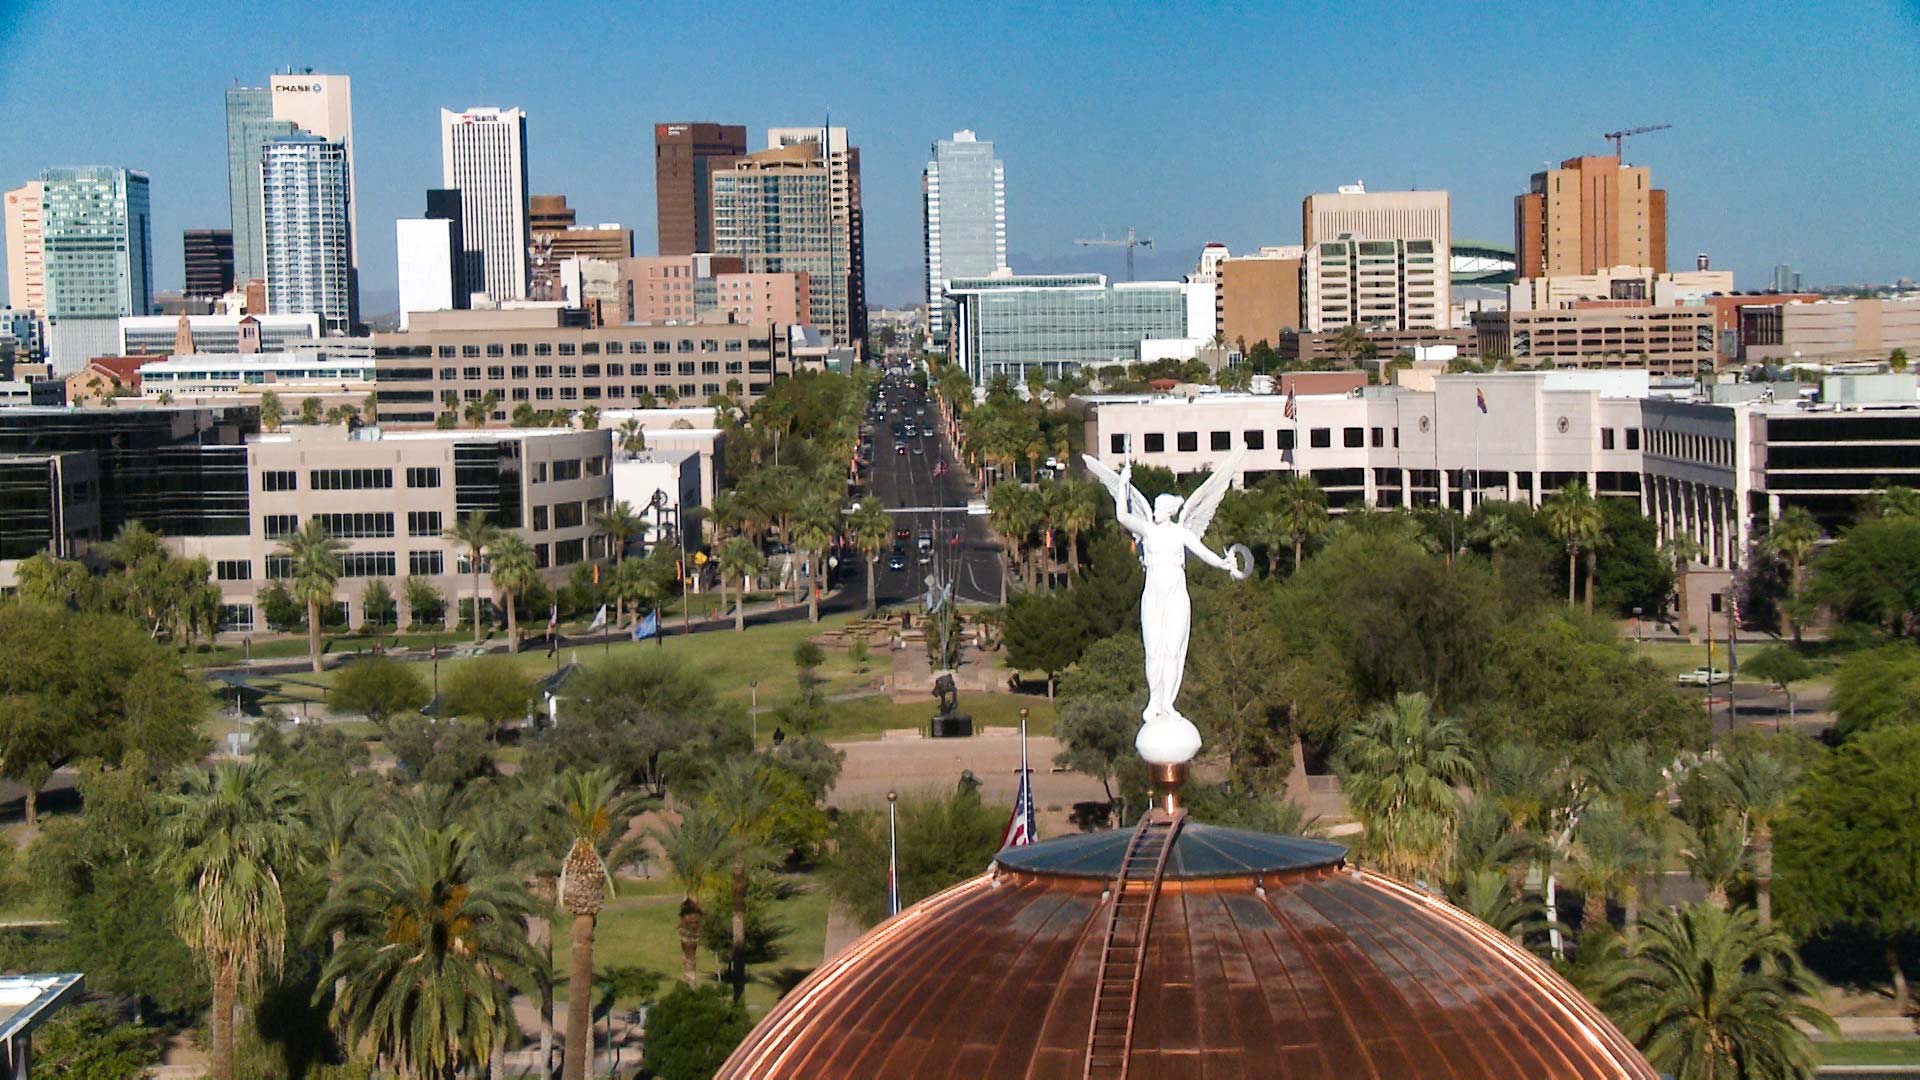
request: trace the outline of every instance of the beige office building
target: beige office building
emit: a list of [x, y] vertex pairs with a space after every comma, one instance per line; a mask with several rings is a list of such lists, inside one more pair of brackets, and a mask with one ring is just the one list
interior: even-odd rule
[[561, 264], [571, 258], [603, 260], [616, 263], [633, 255], [632, 230], [616, 223], [582, 226], [577, 223], [575, 210], [569, 206], [565, 195], [530, 195], [528, 206], [530, 241], [530, 298], [542, 301], [561, 300], [563, 293]]
[[783, 325], [810, 325], [810, 276], [803, 272], [747, 273], [740, 257], [698, 254], [683, 256], [640, 257], [620, 260], [614, 320], [626, 323], [703, 322], [777, 323]]
[[1301, 327], [1301, 281], [1304, 250], [1298, 246], [1263, 248], [1258, 255], [1222, 258], [1217, 264], [1217, 328], [1228, 343], [1245, 342], [1248, 347], [1262, 340], [1276, 347], [1283, 332]]
[[1338, 192], [1310, 194], [1303, 202], [1304, 255], [1301, 330], [1336, 331], [1348, 326], [1396, 330], [1445, 328], [1451, 324], [1450, 267], [1450, 199], [1445, 191], [1368, 192], [1359, 184], [1342, 187]]
[[36, 179], [4, 193], [4, 231], [10, 306], [17, 312], [46, 313], [45, 274], [42, 223], [42, 183]]
[[1887, 360], [1895, 349], [1903, 349], [1909, 357], [1920, 359], [1920, 299], [1861, 299], [1812, 302], [1791, 302], [1747, 308], [1741, 313], [1740, 333], [1744, 359], [1752, 361], [1830, 361]]
[[[250, 511], [248, 535], [181, 537], [168, 542], [184, 554], [208, 557], [223, 596], [222, 629], [241, 633], [266, 630], [258, 595], [272, 583], [290, 577], [291, 565], [280, 544], [308, 521], [318, 519], [346, 548], [333, 602], [348, 626], [360, 625], [367, 585], [380, 580], [399, 604], [401, 625], [438, 616], [456, 622], [459, 603], [475, 594], [467, 553], [443, 535], [458, 519], [484, 510], [490, 523], [516, 531], [533, 549], [536, 565], [550, 585], [559, 585], [580, 562], [607, 558], [606, 538], [592, 523], [611, 504], [611, 436], [608, 431], [538, 430], [392, 432], [372, 427], [352, 432], [341, 426], [312, 426], [253, 436], [246, 443]], [[430, 582], [446, 601], [442, 613], [408, 612], [405, 582], [410, 576]], [[483, 610], [504, 601], [486, 574], [484, 560], [478, 586]], [[520, 624], [532, 636], [544, 624], [544, 612], [521, 611]]]
[[462, 424], [466, 405], [495, 395], [488, 423], [506, 424], [521, 403], [537, 411], [623, 408], [644, 401], [704, 403], [710, 396], [738, 391], [743, 403], [752, 403], [776, 379], [794, 372], [786, 328], [772, 324], [588, 325], [582, 313], [557, 306], [414, 313], [408, 332], [372, 334], [378, 409], [383, 426], [433, 426], [446, 413]]
[[1667, 271], [1666, 230], [1666, 191], [1652, 187], [1648, 168], [1624, 165], [1618, 156], [1586, 156], [1563, 161], [1561, 167], [1533, 174], [1528, 192], [1515, 198], [1516, 275], [1522, 278], [1591, 274], [1616, 266], [1649, 267], [1657, 274]]
[[1660, 377], [1693, 377], [1701, 367], [1711, 369], [1715, 362], [1715, 310], [1707, 305], [1657, 307], [1631, 302], [1595, 302], [1544, 310], [1480, 313], [1474, 319], [1481, 355], [1484, 360], [1520, 366], [1648, 369]]

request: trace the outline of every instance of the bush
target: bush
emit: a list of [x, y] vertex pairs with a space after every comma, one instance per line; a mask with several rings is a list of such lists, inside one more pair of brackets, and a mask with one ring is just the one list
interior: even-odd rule
[[650, 1074], [663, 1080], [709, 1080], [752, 1028], [752, 1022], [743, 1005], [733, 1001], [728, 989], [712, 984], [696, 989], [678, 985], [648, 1012], [644, 1063]]
[[159, 1033], [153, 1029], [113, 1023], [100, 1009], [85, 1006], [56, 1015], [37, 1031], [34, 1039], [33, 1060], [36, 1074], [80, 1080], [138, 1080], [160, 1060]]

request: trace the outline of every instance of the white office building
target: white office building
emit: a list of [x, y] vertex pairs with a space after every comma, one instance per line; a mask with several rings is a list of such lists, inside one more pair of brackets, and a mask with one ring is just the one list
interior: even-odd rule
[[168, 355], [175, 353], [183, 318], [195, 353], [230, 354], [279, 351], [320, 337], [320, 318], [312, 312], [286, 314], [246, 315], [161, 315], [125, 317], [118, 320], [118, 355], [131, 356], [147, 354]]
[[974, 132], [963, 130], [933, 143], [932, 156], [923, 173], [923, 244], [926, 300], [931, 340], [937, 345], [944, 344], [948, 317], [942, 292], [948, 279], [986, 276], [1007, 267], [1004, 171], [991, 142], [978, 140]]
[[1301, 317], [1307, 331], [1336, 331], [1348, 326], [1386, 330], [1443, 329], [1451, 326], [1450, 268], [1451, 256], [1449, 195], [1445, 191], [1367, 192], [1362, 184], [1343, 186], [1337, 192], [1309, 194], [1303, 205], [1304, 266]]
[[458, 246], [459, 224], [447, 218], [399, 219], [396, 223], [398, 281], [401, 331], [409, 328], [409, 312], [454, 310], [460, 305], [455, 294], [458, 260], [462, 255]]
[[357, 321], [352, 274], [351, 197], [345, 145], [312, 135], [298, 134], [274, 140], [261, 150], [262, 215], [268, 307], [269, 314], [283, 315], [311, 313], [319, 316], [323, 334], [349, 334]]
[[529, 233], [525, 113], [520, 109], [474, 108], [459, 112], [441, 109], [444, 187], [461, 191], [463, 241], [466, 256], [465, 279], [472, 291], [495, 301], [527, 299]]

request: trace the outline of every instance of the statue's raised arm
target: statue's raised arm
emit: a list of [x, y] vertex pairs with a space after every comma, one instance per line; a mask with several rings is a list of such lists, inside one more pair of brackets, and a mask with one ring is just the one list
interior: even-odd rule
[[1115, 504], [1117, 518], [1124, 527], [1137, 534], [1152, 521], [1152, 506], [1141, 492], [1130, 483], [1130, 463], [1123, 473], [1118, 473], [1091, 455], [1083, 454], [1083, 462], [1088, 471], [1107, 489]]

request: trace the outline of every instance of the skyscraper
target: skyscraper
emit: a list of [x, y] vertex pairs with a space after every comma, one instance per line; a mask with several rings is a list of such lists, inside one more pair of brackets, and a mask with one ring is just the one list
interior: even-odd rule
[[945, 341], [945, 314], [942, 301], [943, 283], [953, 278], [983, 277], [1006, 265], [1004, 166], [995, 156], [993, 142], [978, 140], [971, 130], [961, 130], [950, 139], [937, 140], [923, 174], [923, 251], [929, 331], [935, 344]]
[[655, 124], [655, 131], [658, 255], [671, 256], [713, 252], [711, 193], [711, 173], [716, 164], [746, 154], [746, 127], [704, 122]]
[[396, 224], [398, 254], [399, 324], [402, 330], [409, 329], [409, 312], [465, 309], [470, 299], [463, 272], [465, 259], [461, 219], [460, 191], [450, 189], [428, 189], [425, 216], [417, 219], [400, 219]]
[[614, 222], [582, 227], [576, 223], [576, 214], [564, 195], [532, 195], [529, 202], [530, 252], [530, 297], [537, 300], [561, 300], [560, 265], [570, 258], [595, 259], [614, 263], [633, 256], [632, 230]]
[[[321, 74], [305, 69], [276, 74], [269, 79], [274, 119], [293, 122], [301, 131], [341, 145], [344, 151], [347, 189], [356, 193], [350, 76]], [[349, 202], [349, 227], [353, 268], [358, 266], [357, 241], [358, 236], [357, 209]]]
[[227, 156], [231, 229], [234, 243], [236, 280], [241, 283], [264, 279], [264, 256], [259, 175], [262, 148], [274, 139], [296, 132], [293, 122], [274, 118], [272, 92], [266, 89], [237, 87], [226, 90]]
[[713, 172], [714, 240], [718, 255], [737, 256], [746, 274], [806, 273], [811, 324], [829, 331], [838, 342], [850, 344], [861, 339], [864, 320], [857, 293], [852, 292], [846, 226], [835, 222], [832, 178], [817, 141], [799, 141], [785, 147], [755, 152]]
[[42, 217], [42, 184], [38, 181], [29, 181], [20, 187], [6, 192], [4, 196], [4, 238], [6, 251], [10, 305], [17, 314], [27, 312], [44, 314], [46, 309]]
[[272, 314], [318, 314], [324, 334], [350, 333], [357, 321], [351, 277], [351, 199], [344, 144], [312, 135], [294, 134], [269, 143], [262, 152], [262, 202], [268, 311]]
[[524, 111], [486, 107], [457, 112], [441, 109], [444, 186], [462, 192], [462, 224], [466, 255], [465, 275], [470, 289], [497, 301], [524, 299], [527, 294], [529, 233]]
[[1307, 331], [1337, 330], [1348, 325], [1388, 330], [1437, 329], [1450, 326], [1450, 200], [1446, 191], [1367, 192], [1362, 184], [1343, 186], [1335, 193], [1313, 193], [1303, 201], [1304, 279], [1301, 319]]
[[[809, 271], [816, 291], [824, 289], [829, 303], [823, 319], [816, 305], [815, 326], [830, 327], [840, 343], [858, 346], [866, 336], [864, 261], [864, 237], [859, 148], [850, 145], [844, 127], [794, 126], [768, 129], [766, 154], [806, 146], [815, 147], [816, 167], [821, 168], [827, 181], [824, 262], [817, 271]], [[724, 252], [721, 230], [716, 182], [715, 251]], [[781, 269], [807, 269], [803, 267], [770, 268], [760, 271], [750, 264], [751, 272], [777, 272]]]
[[234, 285], [234, 252], [232, 231], [216, 229], [189, 229], [183, 233], [183, 248], [185, 272], [185, 296], [198, 299], [216, 299], [231, 291]]
[[41, 173], [43, 251], [49, 339], [48, 353], [57, 374], [69, 374], [80, 369], [91, 357], [115, 351], [119, 317], [151, 314], [152, 264], [149, 180], [146, 173], [114, 167], [51, 168]]
[[1666, 230], [1666, 191], [1652, 187], [1648, 168], [1623, 165], [1618, 156], [1588, 156], [1565, 160], [1560, 168], [1533, 174], [1529, 191], [1515, 199], [1516, 274], [1523, 278], [1594, 274], [1614, 266], [1648, 267], [1656, 274], [1667, 273]]

